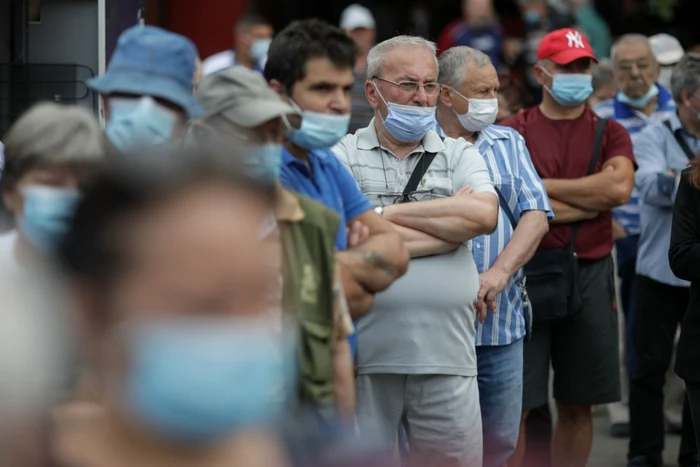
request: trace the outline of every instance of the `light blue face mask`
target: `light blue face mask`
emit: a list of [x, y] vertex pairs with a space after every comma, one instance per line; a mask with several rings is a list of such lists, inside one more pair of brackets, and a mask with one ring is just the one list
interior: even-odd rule
[[423, 107], [403, 105], [386, 102], [375, 83], [374, 84], [378, 94], [387, 107], [387, 117], [382, 120], [385, 128], [394, 138], [401, 142], [408, 143], [419, 142], [429, 130], [435, 128], [436, 124], [435, 107]]
[[543, 68], [541, 68], [545, 74], [553, 78], [553, 84], [551, 90], [548, 86], [544, 86], [557, 103], [563, 106], [572, 107], [579, 105], [585, 101], [590, 96], [593, 91], [592, 80], [592, 76], [588, 74], [556, 73], [553, 76]]
[[269, 49], [272, 39], [266, 38], [268, 39], [258, 39], [254, 40], [251, 46], [251, 58], [255, 63], [260, 64], [264, 61], [268, 53]]
[[281, 416], [294, 391], [297, 367], [293, 342], [269, 325], [234, 322], [228, 319], [205, 318], [180, 322], [142, 325], [127, 331], [131, 362], [125, 390], [125, 402], [135, 416], [141, 419], [151, 428], [165, 437], [182, 442], [201, 444], [214, 442], [241, 429], [263, 427], [276, 421]]
[[250, 177], [267, 185], [272, 185], [279, 177], [281, 171], [282, 161], [282, 144], [267, 143], [256, 146], [252, 146], [246, 149], [246, 159], [244, 165], [245, 173]]
[[[345, 115], [327, 114], [303, 110], [305, 111], [300, 111], [302, 115], [302, 123], [299, 129], [288, 128], [285, 133], [287, 138], [298, 146], [307, 150], [322, 149], [330, 148], [347, 135], [351, 116], [350, 114]], [[299, 111], [299, 107], [293, 102], [289, 103]]]
[[20, 230], [31, 243], [42, 250], [49, 252], [55, 249], [69, 229], [70, 222], [80, 198], [80, 194], [76, 189], [68, 188], [61, 188], [39, 185], [31, 185], [20, 189], [23, 201], [23, 211], [20, 223]]
[[633, 108], [640, 109], [644, 108], [651, 100], [659, 94], [659, 90], [657, 85], [653, 84], [649, 89], [646, 94], [640, 97], [636, 98], [630, 97], [620, 90], [617, 94], [617, 99], [621, 102]]
[[176, 113], [156, 102], [153, 98], [146, 96], [139, 99], [123, 98], [114, 98], [109, 100], [110, 118], [106, 126], [106, 134], [110, 141], [120, 150], [125, 152], [138, 147], [151, 147], [165, 144], [169, 142], [173, 134], [177, 117]]

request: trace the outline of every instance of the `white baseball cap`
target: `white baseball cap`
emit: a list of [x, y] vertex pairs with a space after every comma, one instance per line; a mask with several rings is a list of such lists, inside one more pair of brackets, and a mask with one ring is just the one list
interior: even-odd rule
[[363, 6], [358, 4], [352, 4], [345, 8], [345, 9], [341, 15], [340, 23], [340, 27], [345, 30], [350, 31], [357, 29], [375, 29], [376, 27], [375, 19], [370, 10]]
[[650, 37], [649, 39], [654, 57], [659, 64], [664, 65], [671, 65], [677, 63], [685, 54], [684, 49], [678, 40], [674, 37], [665, 33], [661, 33]]

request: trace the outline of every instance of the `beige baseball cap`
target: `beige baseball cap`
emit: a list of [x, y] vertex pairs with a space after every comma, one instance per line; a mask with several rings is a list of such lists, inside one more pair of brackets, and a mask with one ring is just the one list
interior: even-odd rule
[[273, 90], [269, 86], [260, 73], [241, 66], [234, 66], [204, 77], [200, 83], [196, 96], [204, 111], [203, 119], [219, 115], [243, 128], [253, 128], [275, 118], [282, 117], [292, 128], [299, 128], [301, 121], [301, 114], [287, 103]]

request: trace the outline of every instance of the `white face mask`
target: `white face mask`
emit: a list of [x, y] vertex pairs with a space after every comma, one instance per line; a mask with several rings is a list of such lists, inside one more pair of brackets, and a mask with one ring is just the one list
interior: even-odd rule
[[454, 111], [461, 124], [466, 130], [473, 132], [481, 131], [494, 123], [497, 117], [498, 111], [498, 98], [484, 99], [467, 98], [452, 88], [453, 92], [465, 100], [469, 103], [469, 111], [465, 114], [460, 114]]

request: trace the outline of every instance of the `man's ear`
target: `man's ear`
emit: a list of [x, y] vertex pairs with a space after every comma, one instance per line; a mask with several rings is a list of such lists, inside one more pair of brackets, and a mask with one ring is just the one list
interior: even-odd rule
[[540, 65], [536, 63], [533, 67], [533, 73], [537, 81], [540, 85], [544, 85], [545, 78], [545, 74]]
[[453, 108], [451, 89], [447, 86], [442, 86], [440, 91], [439, 98], [443, 105], [449, 108]]
[[270, 88], [277, 92], [281, 97], [286, 99], [286, 98], [290, 97], [285, 90], [283, 85], [276, 79], [272, 79], [269, 83]]
[[373, 109], [377, 109], [381, 100], [378, 94], [377, 88], [372, 80], [368, 79], [365, 82], [365, 92], [366, 98], [368, 102]]

